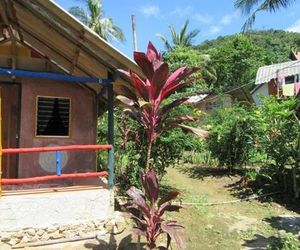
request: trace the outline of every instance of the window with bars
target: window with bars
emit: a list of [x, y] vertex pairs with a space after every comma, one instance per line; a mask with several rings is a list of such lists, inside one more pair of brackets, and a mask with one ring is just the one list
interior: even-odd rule
[[38, 96], [37, 99], [37, 104], [36, 127], [36, 136], [69, 136], [70, 132], [70, 107], [71, 103], [69, 98], [53, 97], [46, 97]]

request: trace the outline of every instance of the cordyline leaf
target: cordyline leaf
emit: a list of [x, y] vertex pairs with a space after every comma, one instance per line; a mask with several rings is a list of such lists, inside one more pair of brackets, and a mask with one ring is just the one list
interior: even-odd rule
[[183, 124], [178, 124], [176, 125], [186, 131], [191, 132], [200, 137], [204, 139], [206, 139], [210, 136], [209, 135], [208, 131], [198, 128], [191, 127]]
[[151, 62], [148, 58], [146, 54], [142, 52], [134, 52], [134, 59], [135, 61], [141, 69], [146, 77], [149, 79], [152, 79], [154, 73], [153, 66]]
[[160, 199], [158, 203], [158, 207], [162, 206], [161, 205], [174, 199], [180, 194], [178, 191], [170, 191], [170, 192], [165, 195], [165, 196]]
[[146, 237], [147, 236], [146, 232], [141, 230], [142, 229], [137, 228], [133, 228], [132, 230], [133, 234], [134, 234], [138, 236], [142, 236]]
[[120, 95], [119, 95], [115, 97], [117, 98], [115, 99], [117, 99], [123, 103], [124, 104], [128, 106], [134, 106], [139, 105], [133, 100], [128, 98], [128, 97]]
[[120, 95], [124, 96], [137, 102], [138, 101], [137, 98], [136, 94], [129, 88], [126, 86], [122, 85], [120, 86], [120, 90], [121, 94]]
[[145, 101], [141, 99], [139, 99], [138, 102], [139, 106], [142, 107], [145, 105], [147, 105], [151, 106], [152, 104], [149, 102]]
[[172, 73], [167, 80], [165, 87], [166, 89], [172, 87], [172, 85], [174, 85], [180, 83], [180, 82], [188, 77], [200, 69], [195, 67], [188, 69], [185, 67], [181, 67]]
[[124, 111], [124, 115], [125, 114], [129, 116], [133, 119], [138, 121], [139, 123], [141, 118], [139, 113], [134, 111], [130, 109], [125, 109]]
[[147, 57], [152, 64], [154, 72], [162, 63], [162, 58], [160, 53], [159, 53], [151, 42], [148, 43], [147, 52]]
[[164, 222], [169, 226], [171, 226], [175, 228], [184, 228], [184, 226], [183, 226], [176, 221], [169, 221], [171, 220]]
[[147, 55], [148, 59], [152, 62], [156, 60], [161, 60], [161, 56], [160, 53], [159, 53], [151, 42], [148, 43], [147, 51]]
[[178, 127], [178, 123], [179, 124], [182, 122], [190, 122], [195, 121], [195, 118], [191, 116], [187, 115], [184, 115], [180, 116], [170, 117], [165, 120], [166, 125], [170, 126], [171, 127]]
[[160, 217], [161, 216], [167, 211], [170, 212], [179, 212], [179, 210], [183, 207], [178, 205], [173, 205], [166, 203], [164, 204], [160, 207], [160, 208], [158, 212]]
[[131, 187], [127, 192], [127, 193], [133, 200], [134, 204], [135, 204], [140, 208], [141, 208], [147, 217], [151, 216], [150, 215], [150, 212], [148, 206], [147, 207], [144, 197], [143, 199], [143, 195], [142, 191], [134, 187]]
[[127, 206], [126, 209], [127, 211], [133, 215], [133, 216], [138, 217], [140, 216], [140, 210], [133, 206]]
[[167, 63], [164, 63], [160, 65], [160, 66], [154, 73], [151, 83], [153, 93], [152, 96], [155, 99], [157, 99], [160, 94], [161, 91], [165, 84], [168, 77], [169, 69], [169, 67]]
[[132, 215], [131, 217], [132, 221], [133, 219], [137, 227], [141, 229], [142, 231], [146, 231], [148, 226], [146, 221], [143, 219], [141, 219], [137, 217]]
[[[185, 80], [188, 77], [195, 72], [199, 70], [199, 68], [196, 68], [186, 69], [186, 67], [181, 67], [172, 74], [169, 77], [163, 89], [162, 90], [161, 97], [163, 100], [167, 98], [173, 93], [178, 90], [186, 86], [186, 85], [190, 83], [190, 82]], [[182, 82], [184, 79], [185, 81], [186, 82]]]
[[154, 170], [153, 169], [149, 169], [147, 173], [142, 175], [142, 183], [145, 190], [145, 194], [148, 199], [150, 200], [151, 204], [154, 204], [158, 198], [159, 189], [157, 177]]
[[159, 110], [159, 115], [161, 115], [161, 116], [168, 112], [173, 108], [180, 105], [188, 100], [190, 98], [179, 98], [181, 99], [177, 99], [173, 101], [169, 104], [166, 105]]
[[141, 96], [145, 101], [149, 101], [149, 90], [150, 90], [148, 86], [147, 85], [144, 80], [142, 80], [139, 76], [132, 72], [130, 72], [130, 76], [132, 83], [137, 90]]
[[181, 67], [176, 70], [171, 74], [167, 80], [165, 87], [166, 87], [171, 83], [175, 81], [176, 81], [181, 74], [184, 74], [182, 73], [186, 70], [186, 66], [182, 66], [184, 67]]
[[181, 238], [177, 233], [176, 229], [172, 226], [167, 225], [166, 223], [162, 223], [161, 225], [161, 229], [166, 233], [174, 240], [175, 240], [175, 241], [179, 248], [182, 248], [183, 243]]

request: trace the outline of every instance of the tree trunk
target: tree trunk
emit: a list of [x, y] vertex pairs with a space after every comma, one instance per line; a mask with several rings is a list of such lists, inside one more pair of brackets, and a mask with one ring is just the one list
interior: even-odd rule
[[299, 198], [299, 195], [297, 183], [297, 166], [295, 166], [295, 168], [294, 166], [292, 170], [293, 176], [293, 184], [294, 198], [297, 199]]

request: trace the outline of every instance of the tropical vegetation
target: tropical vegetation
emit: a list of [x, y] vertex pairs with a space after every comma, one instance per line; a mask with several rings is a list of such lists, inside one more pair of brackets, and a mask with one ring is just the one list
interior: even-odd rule
[[168, 51], [178, 46], [181, 47], [188, 47], [192, 46], [193, 41], [195, 37], [199, 34], [200, 31], [197, 29], [191, 30], [193, 31], [188, 31], [188, 29], [189, 21], [187, 20], [182, 27], [179, 32], [176, 31], [174, 27], [175, 26], [170, 25], [169, 28], [171, 35], [171, 37], [172, 41], [169, 41], [164, 35], [160, 34], [157, 35], [164, 43], [165, 46]]
[[297, 177], [299, 172], [300, 153], [300, 127], [299, 118], [296, 114], [297, 100], [293, 98], [279, 101], [274, 96], [263, 100], [263, 106], [246, 107], [238, 105], [230, 108], [217, 110], [206, 120], [210, 128], [210, 136], [208, 140], [208, 149], [212, 152], [212, 157], [216, 158], [219, 166], [225, 166], [232, 170], [234, 168], [242, 169], [254, 165], [260, 169], [256, 172], [249, 173], [248, 177], [253, 180], [262, 175], [265, 181], [261, 183], [270, 190], [285, 191], [297, 198], [299, 197], [299, 177]]
[[235, 7], [238, 9], [242, 10], [242, 12], [248, 15], [250, 15], [243, 26], [243, 31], [250, 29], [255, 21], [257, 12], [265, 11], [274, 12], [281, 8], [286, 8], [290, 5], [296, 1], [294, 0], [235, 0]]
[[191, 83], [195, 79], [190, 77], [190, 76], [199, 69], [195, 68], [188, 68], [184, 66], [179, 68], [169, 75], [169, 68], [168, 63], [164, 62], [162, 56], [156, 49], [150, 41], [149, 43], [147, 53], [138, 52], [134, 52], [134, 59], [141, 69], [145, 77], [145, 79], [130, 71], [128, 72], [120, 71], [130, 78], [135, 91], [125, 87], [123, 87], [123, 95], [116, 96], [127, 108], [123, 111], [139, 123], [145, 134], [148, 141], [147, 152], [146, 169], [150, 169], [150, 164], [152, 149], [152, 147], [159, 135], [165, 131], [175, 127], [179, 127], [197, 134], [204, 137], [206, 136], [206, 132], [200, 129], [194, 128], [181, 124], [186, 121], [194, 121], [192, 117], [185, 115], [181, 115], [174, 117], [168, 117], [169, 111], [186, 102], [189, 98], [181, 98], [173, 100], [169, 103], [166, 103], [169, 96], [179, 90]]
[[83, 8], [78, 6], [70, 7], [69, 12], [84, 24], [90, 28], [105, 40], [110, 42], [114, 41], [125, 42], [125, 37], [123, 31], [119, 27], [115, 25], [112, 19], [105, 17], [102, 4], [102, 0], [85, 0], [86, 6], [87, 7]]

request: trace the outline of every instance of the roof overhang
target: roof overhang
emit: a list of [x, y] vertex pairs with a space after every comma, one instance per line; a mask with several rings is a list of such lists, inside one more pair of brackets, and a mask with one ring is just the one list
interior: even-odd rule
[[295, 60], [297, 61], [290, 61], [282, 63], [275, 64], [264, 66], [259, 68], [257, 72], [255, 84], [257, 85], [261, 84], [266, 83], [273, 79], [276, 79], [279, 73], [285, 77], [294, 75], [299, 74], [300, 74], [300, 60]]
[[[50, 0], [0, 0], [0, 26], [4, 32], [0, 36], [0, 41], [11, 40], [12, 43], [18, 43], [31, 48], [39, 52], [45, 59], [59, 67], [65, 74], [107, 79], [109, 75], [114, 75], [117, 69], [131, 70], [141, 75], [139, 67], [129, 58], [104, 40], [98, 35], [68, 13], [54, 2]], [[128, 84], [128, 79], [118, 79], [114, 88], [117, 93], [121, 84]], [[90, 87], [98, 92], [101, 87], [91, 83]]]

